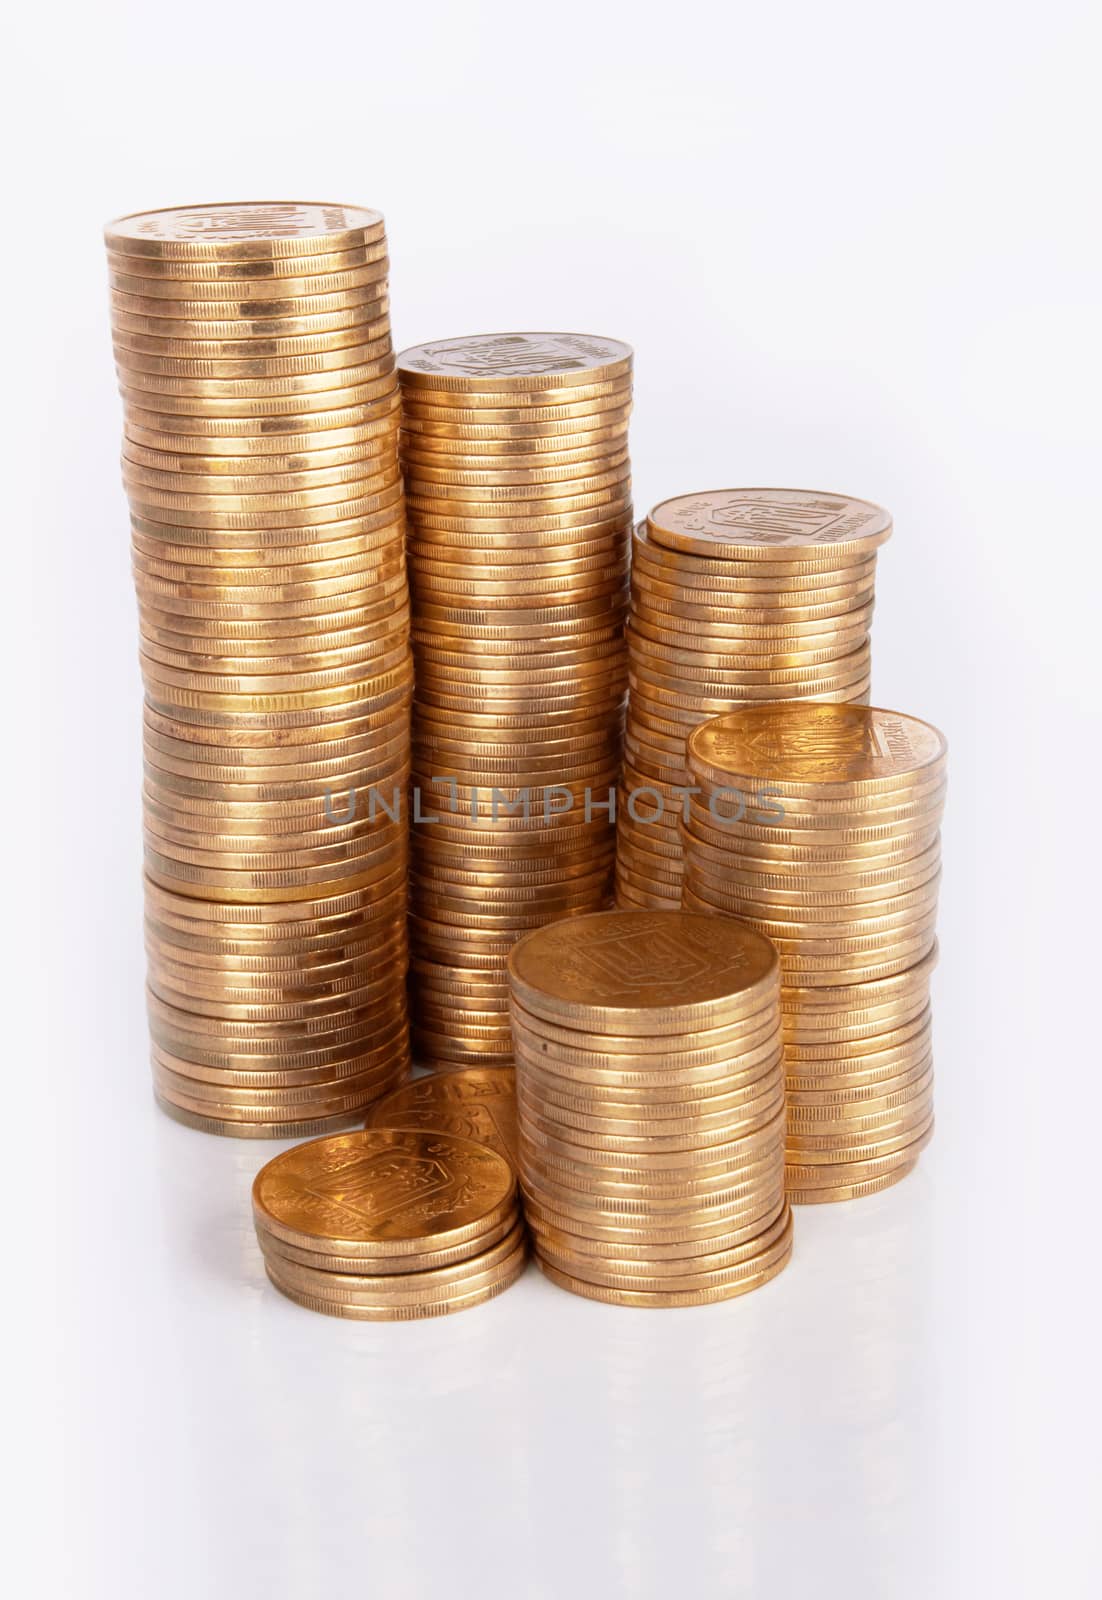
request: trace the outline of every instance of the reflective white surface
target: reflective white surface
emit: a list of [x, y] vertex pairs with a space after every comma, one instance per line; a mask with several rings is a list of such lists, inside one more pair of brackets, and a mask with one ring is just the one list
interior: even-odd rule
[[[1098, 1570], [1097, 1007], [1098, 337], [1093, 13], [1069, 0], [1038, 10], [983, 3], [616, 6], [363, 6], [169, 9], [110, 3], [26, 14], [30, 48], [11, 85], [4, 400], [19, 431], [5, 433], [6, 802], [5, 1259], [10, 1533], [1, 1558], [12, 1593], [104, 1600], [273, 1600], [661, 1596], [908, 1600], [1093, 1594]], [[576, 1301], [531, 1272], [493, 1304], [437, 1323], [347, 1326], [297, 1309], [267, 1287], [250, 1227], [248, 1183], [272, 1147], [202, 1138], [157, 1116], [150, 1101], [141, 990], [138, 678], [100, 224], [144, 205], [244, 196], [329, 196], [381, 206], [390, 228], [396, 344], [493, 327], [566, 327], [626, 336], [638, 350], [632, 446], [638, 504], [723, 481], [836, 488], [884, 502], [897, 520], [879, 569], [873, 696], [944, 726], [952, 746], [939, 974], [935, 980], [938, 1134], [915, 1176], [877, 1198], [800, 1213], [792, 1266], [759, 1294], [691, 1312], [635, 1312]], [[23, 601], [31, 563], [39, 569], [38, 613]]]

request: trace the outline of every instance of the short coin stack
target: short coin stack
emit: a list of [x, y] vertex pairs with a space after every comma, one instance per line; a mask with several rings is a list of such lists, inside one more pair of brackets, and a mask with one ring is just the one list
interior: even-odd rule
[[685, 495], [660, 503], [635, 533], [629, 641], [631, 680], [624, 774], [619, 813], [617, 891], [620, 904], [656, 908], [679, 905], [683, 858], [678, 829], [688, 777], [684, 739], [700, 720], [737, 705], [780, 700], [857, 701], [868, 696], [870, 677], [869, 629], [873, 610], [876, 549], [890, 536], [891, 518], [878, 505], [834, 494], [795, 490], [750, 488]]
[[505, 1290], [525, 1269], [526, 1246], [514, 1172], [502, 1155], [466, 1140], [430, 1131], [372, 1129], [313, 1140], [277, 1156], [258, 1173], [253, 1186], [254, 1220], [269, 1279], [284, 1295], [307, 1308], [350, 1320], [399, 1321], [444, 1315], [482, 1303]]
[[461, 1069], [421, 1076], [395, 1090], [371, 1107], [368, 1126], [425, 1129], [460, 1136], [489, 1147], [505, 1157], [515, 1169], [517, 1162], [517, 1133], [515, 1071], [511, 1067]]
[[174, 1117], [210, 1131], [258, 1136], [312, 1133], [349, 1118], [405, 1075], [409, 1057], [404, 995], [406, 820], [399, 807], [408, 781], [411, 668], [401, 483], [397, 457], [398, 397], [388, 318], [386, 238], [379, 213], [341, 206], [273, 203], [195, 207], [126, 217], [106, 228], [114, 345], [125, 409], [123, 472], [129, 498], [146, 701], [144, 816], [151, 1029], [156, 1095]]
[[520, 1175], [539, 1266], [556, 1283], [585, 1297], [625, 1305], [675, 1307], [727, 1299], [759, 1286], [781, 1270], [791, 1255], [792, 1220], [784, 1194], [784, 1095], [777, 956], [768, 941], [732, 920], [677, 912], [603, 912], [548, 926], [520, 940], [510, 956], [511, 1011], [516, 1043]]
[[417, 677], [413, 717], [413, 774], [418, 800], [412, 833], [411, 927], [415, 1046], [420, 1060], [442, 1068], [508, 1063], [512, 1059], [505, 974], [507, 953], [519, 935], [552, 919], [600, 908], [610, 899], [615, 839], [608, 803], [619, 774], [627, 670], [623, 635], [631, 513], [627, 433], [631, 401], [631, 350], [612, 339], [560, 333], [518, 333], [451, 339], [410, 349], [398, 357]]
[[932, 1056], [928, 986], [933, 965], [946, 759], [945, 738], [928, 724], [893, 711], [854, 705], [790, 703], [722, 715], [693, 731], [687, 748], [692, 781], [700, 787], [685, 825], [685, 907], [732, 914], [768, 937], [781, 953], [788, 1099], [787, 1182], [791, 1201], [814, 1202], [849, 1198], [888, 1186], [910, 1171], [933, 1131]]

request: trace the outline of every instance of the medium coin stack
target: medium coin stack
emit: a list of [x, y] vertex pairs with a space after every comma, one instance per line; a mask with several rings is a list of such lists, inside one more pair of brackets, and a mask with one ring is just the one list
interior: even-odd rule
[[511, 1013], [516, 1044], [519, 1164], [525, 1207], [541, 1270], [556, 1283], [585, 1297], [625, 1305], [674, 1307], [727, 1299], [759, 1286], [781, 1270], [791, 1254], [792, 1221], [784, 1193], [784, 1094], [777, 955], [767, 940], [733, 920], [678, 912], [611, 911], [564, 921], [533, 932], [517, 943], [510, 957]]
[[253, 1188], [254, 1221], [269, 1280], [287, 1297], [309, 1309], [354, 1321], [400, 1321], [440, 1316], [480, 1304], [502, 1292], [523, 1273], [527, 1249], [514, 1172], [502, 1155], [464, 1139], [432, 1131], [373, 1129], [334, 1135], [294, 1147], [273, 1159], [257, 1175]]
[[610, 897], [616, 835], [608, 804], [619, 774], [626, 667], [623, 635], [631, 513], [627, 433], [631, 399], [632, 351], [614, 340], [573, 334], [516, 333], [452, 339], [410, 349], [399, 356], [416, 680], [413, 720], [413, 777], [418, 800], [412, 833], [411, 926], [415, 1045], [420, 1060], [442, 1068], [511, 1062], [505, 961], [517, 936], [552, 919], [600, 908]]
[[683, 495], [659, 504], [635, 533], [629, 637], [631, 676], [624, 772], [618, 819], [617, 897], [620, 904], [658, 909], [680, 904], [682, 864], [679, 824], [689, 779], [685, 756], [685, 737], [700, 720], [737, 705], [779, 700], [858, 701], [868, 696], [870, 679], [869, 629], [873, 612], [876, 550], [891, 534], [891, 518], [879, 506], [840, 495], [796, 490], [751, 488]]
[[732, 914], [768, 937], [781, 953], [788, 1100], [787, 1183], [790, 1200], [808, 1203], [850, 1198], [886, 1187], [910, 1171], [933, 1132], [931, 1021], [927, 992], [933, 964], [947, 746], [940, 732], [915, 718], [864, 705], [789, 703], [729, 713], [695, 729], [688, 742], [689, 771], [701, 794], [692, 798], [685, 828], [685, 907]]
[[405, 994], [406, 819], [400, 808], [408, 780], [411, 667], [401, 484], [397, 457], [398, 395], [390, 337], [384, 223], [378, 212], [320, 204], [268, 203], [186, 208], [127, 217], [106, 228], [114, 346], [125, 410], [123, 472], [130, 505], [144, 684], [144, 817], [151, 1032], [156, 1096], [174, 1117], [210, 1131], [253, 1136], [306, 1134], [349, 1119], [408, 1070]]
[[488, 1147], [503, 1155], [515, 1170], [517, 1163], [517, 1142], [515, 1072], [512, 1067], [458, 1069], [421, 1076], [391, 1092], [371, 1108], [367, 1126], [431, 1130], [466, 1138]]

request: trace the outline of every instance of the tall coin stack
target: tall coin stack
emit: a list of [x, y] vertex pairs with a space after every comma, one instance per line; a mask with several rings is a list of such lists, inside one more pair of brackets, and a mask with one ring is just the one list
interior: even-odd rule
[[406, 819], [399, 804], [408, 781], [411, 668], [401, 485], [397, 457], [398, 397], [390, 337], [384, 221], [376, 211], [318, 204], [266, 203], [187, 208], [127, 217], [107, 227], [114, 346], [125, 410], [123, 473], [129, 498], [144, 685], [146, 933], [155, 1092], [177, 1119], [210, 1131], [257, 1137], [302, 1135], [346, 1120], [402, 1079], [409, 1063], [405, 993]]
[[870, 677], [869, 629], [873, 612], [876, 550], [891, 534], [891, 517], [876, 505], [842, 496], [808, 491], [750, 488], [685, 495], [660, 503], [635, 533], [629, 639], [631, 678], [623, 788], [620, 798], [617, 875], [618, 903], [656, 909], [680, 904], [682, 863], [679, 823], [689, 776], [685, 759], [685, 737], [700, 720], [743, 704], [779, 700], [858, 701], [868, 696]]
[[847, 1199], [886, 1187], [910, 1171], [933, 1131], [930, 979], [936, 956], [935, 927], [940, 870], [939, 832], [945, 793], [946, 744], [939, 731], [911, 716], [861, 705], [787, 704], [733, 712], [702, 725], [689, 737], [688, 754], [691, 777], [700, 789], [685, 824], [685, 907], [731, 913], [769, 938], [781, 952], [788, 1103], [787, 1182], [790, 1201], [809, 1202]]
[[626, 1305], [674, 1307], [730, 1298], [761, 1285], [783, 1268], [791, 1254], [792, 1222], [784, 1192], [784, 1096], [777, 954], [767, 940], [733, 920], [678, 912], [612, 911], [564, 921], [534, 932], [516, 944], [509, 961], [516, 1054], [520, 1176], [540, 1269], [554, 1282], [584, 1297]]
[[609, 807], [620, 769], [626, 670], [623, 636], [631, 514], [627, 432], [631, 401], [631, 349], [610, 339], [562, 333], [517, 333], [458, 338], [412, 348], [399, 356], [416, 680], [413, 717], [412, 972], [417, 1056], [439, 1068], [507, 1064], [512, 1058], [504, 964], [518, 935], [551, 920], [602, 907], [610, 898], [615, 838]]

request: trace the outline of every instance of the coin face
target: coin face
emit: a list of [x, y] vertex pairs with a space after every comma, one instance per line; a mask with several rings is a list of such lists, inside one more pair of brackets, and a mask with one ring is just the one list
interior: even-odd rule
[[104, 233], [109, 244], [125, 252], [135, 245], [153, 246], [149, 253], [159, 254], [158, 245], [177, 244], [195, 247], [195, 254], [204, 254], [204, 246], [217, 255], [219, 246], [258, 243], [268, 246], [300, 240], [303, 253], [318, 253], [322, 248], [339, 251], [341, 235], [360, 235], [381, 229], [382, 213], [364, 208], [327, 203], [275, 201], [188, 206], [125, 216], [109, 224]]
[[871, 551], [888, 539], [892, 525], [889, 513], [873, 503], [835, 494], [785, 489], [753, 488], [719, 490], [681, 496], [660, 503], [649, 515], [649, 535], [661, 545], [705, 555], [725, 556], [737, 560], [785, 560], [802, 550], [832, 550], [858, 555]]
[[527, 1005], [534, 998], [540, 1008], [583, 1018], [589, 1012], [615, 1010], [655, 1014], [709, 1006], [755, 988], [775, 972], [777, 958], [769, 942], [738, 921], [685, 913], [624, 912], [601, 912], [556, 923], [535, 931], [517, 945], [510, 959], [510, 973], [520, 987]]
[[608, 379], [631, 368], [632, 348], [616, 340], [584, 334], [549, 332], [527, 332], [474, 335], [410, 347], [397, 358], [400, 374], [415, 381], [418, 375], [455, 381], [446, 387], [528, 388], [532, 379], [550, 376], [593, 382]]
[[516, 1166], [517, 1149], [515, 1072], [510, 1068], [483, 1068], [436, 1074], [413, 1081], [381, 1100], [372, 1110], [370, 1127], [416, 1128], [452, 1134], [489, 1147]]
[[373, 1128], [314, 1141], [278, 1155], [259, 1172], [253, 1186], [254, 1207], [264, 1226], [293, 1241], [338, 1240], [356, 1247], [399, 1245], [468, 1230], [480, 1231], [511, 1198], [515, 1184], [511, 1167], [500, 1154], [466, 1140], [432, 1132]]
[[901, 713], [863, 705], [827, 703], [785, 702], [757, 706], [715, 718], [694, 730], [687, 743], [691, 762], [704, 773], [731, 774], [783, 783], [838, 784], [870, 783], [904, 777], [935, 765], [944, 758], [947, 746], [943, 735], [931, 725]]

